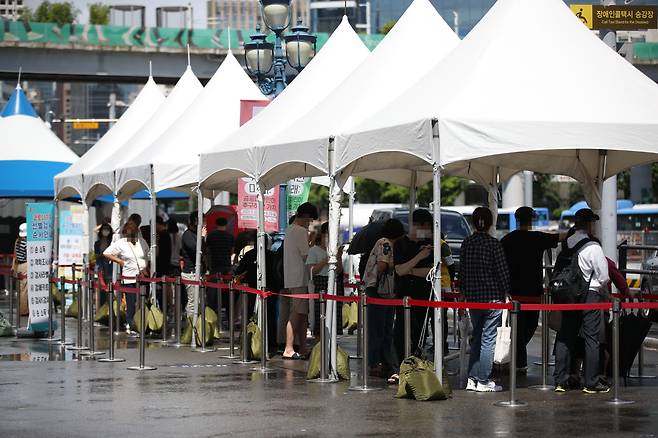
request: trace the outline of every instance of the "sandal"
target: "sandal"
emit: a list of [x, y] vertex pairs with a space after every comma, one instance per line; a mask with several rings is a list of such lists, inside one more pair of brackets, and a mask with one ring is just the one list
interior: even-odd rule
[[391, 385], [399, 384], [399, 375], [397, 374], [393, 374], [387, 379], [387, 383]]
[[286, 356], [282, 355], [282, 359], [285, 360], [293, 360], [297, 361], [301, 360], [305, 360], [305, 358], [298, 353], [296, 352], [291, 356]]

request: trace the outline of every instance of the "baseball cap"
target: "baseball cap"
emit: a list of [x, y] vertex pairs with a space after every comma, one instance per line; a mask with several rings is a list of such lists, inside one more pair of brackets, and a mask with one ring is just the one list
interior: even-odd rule
[[22, 223], [19, 227], [19, 237], [23, 237], [21, 238], [27, 237], [27, 225], [26, 223]]
[[580, 223], [585, 223], [598, 221], [600, 219], [599, 216], [594, 213], [591, 209], [587, 208], [582, 208], [576, 212], [575, 217], [575, 222]]

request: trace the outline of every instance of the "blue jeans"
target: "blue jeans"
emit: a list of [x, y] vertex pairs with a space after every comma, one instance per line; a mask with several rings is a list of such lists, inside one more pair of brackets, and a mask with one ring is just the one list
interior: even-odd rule
[[470, 312], [471, 321], [473, 326], [473, 331], [469, 361], [469, 377], [483, 383], [488, 381], [492, 371], [494, 352], [498, 327], [500, 327], [502, 319], [502, 310], [483, 310], [471, 309]]

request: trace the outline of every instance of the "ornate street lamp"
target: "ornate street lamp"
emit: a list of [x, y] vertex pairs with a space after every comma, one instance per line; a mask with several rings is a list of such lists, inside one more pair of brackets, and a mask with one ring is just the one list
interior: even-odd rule
[[309, 33], [309, 28], [301, 24], [301, 18], [295, 27], [292, 28], [292, 33], [285, 36], [286, 55], [289, 65], [297, 71], [301, 71], [310, 61], [316, 53], [316, 43], [317, 37]]

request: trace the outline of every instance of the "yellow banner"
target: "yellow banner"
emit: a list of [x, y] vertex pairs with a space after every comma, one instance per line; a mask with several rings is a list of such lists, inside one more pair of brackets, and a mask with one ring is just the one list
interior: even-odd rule
[[99, 128], [99, 122], [87, 121], [83, 122], [73, 122], [73, 129], [79, 130], [86, 129], [94, 130]]

